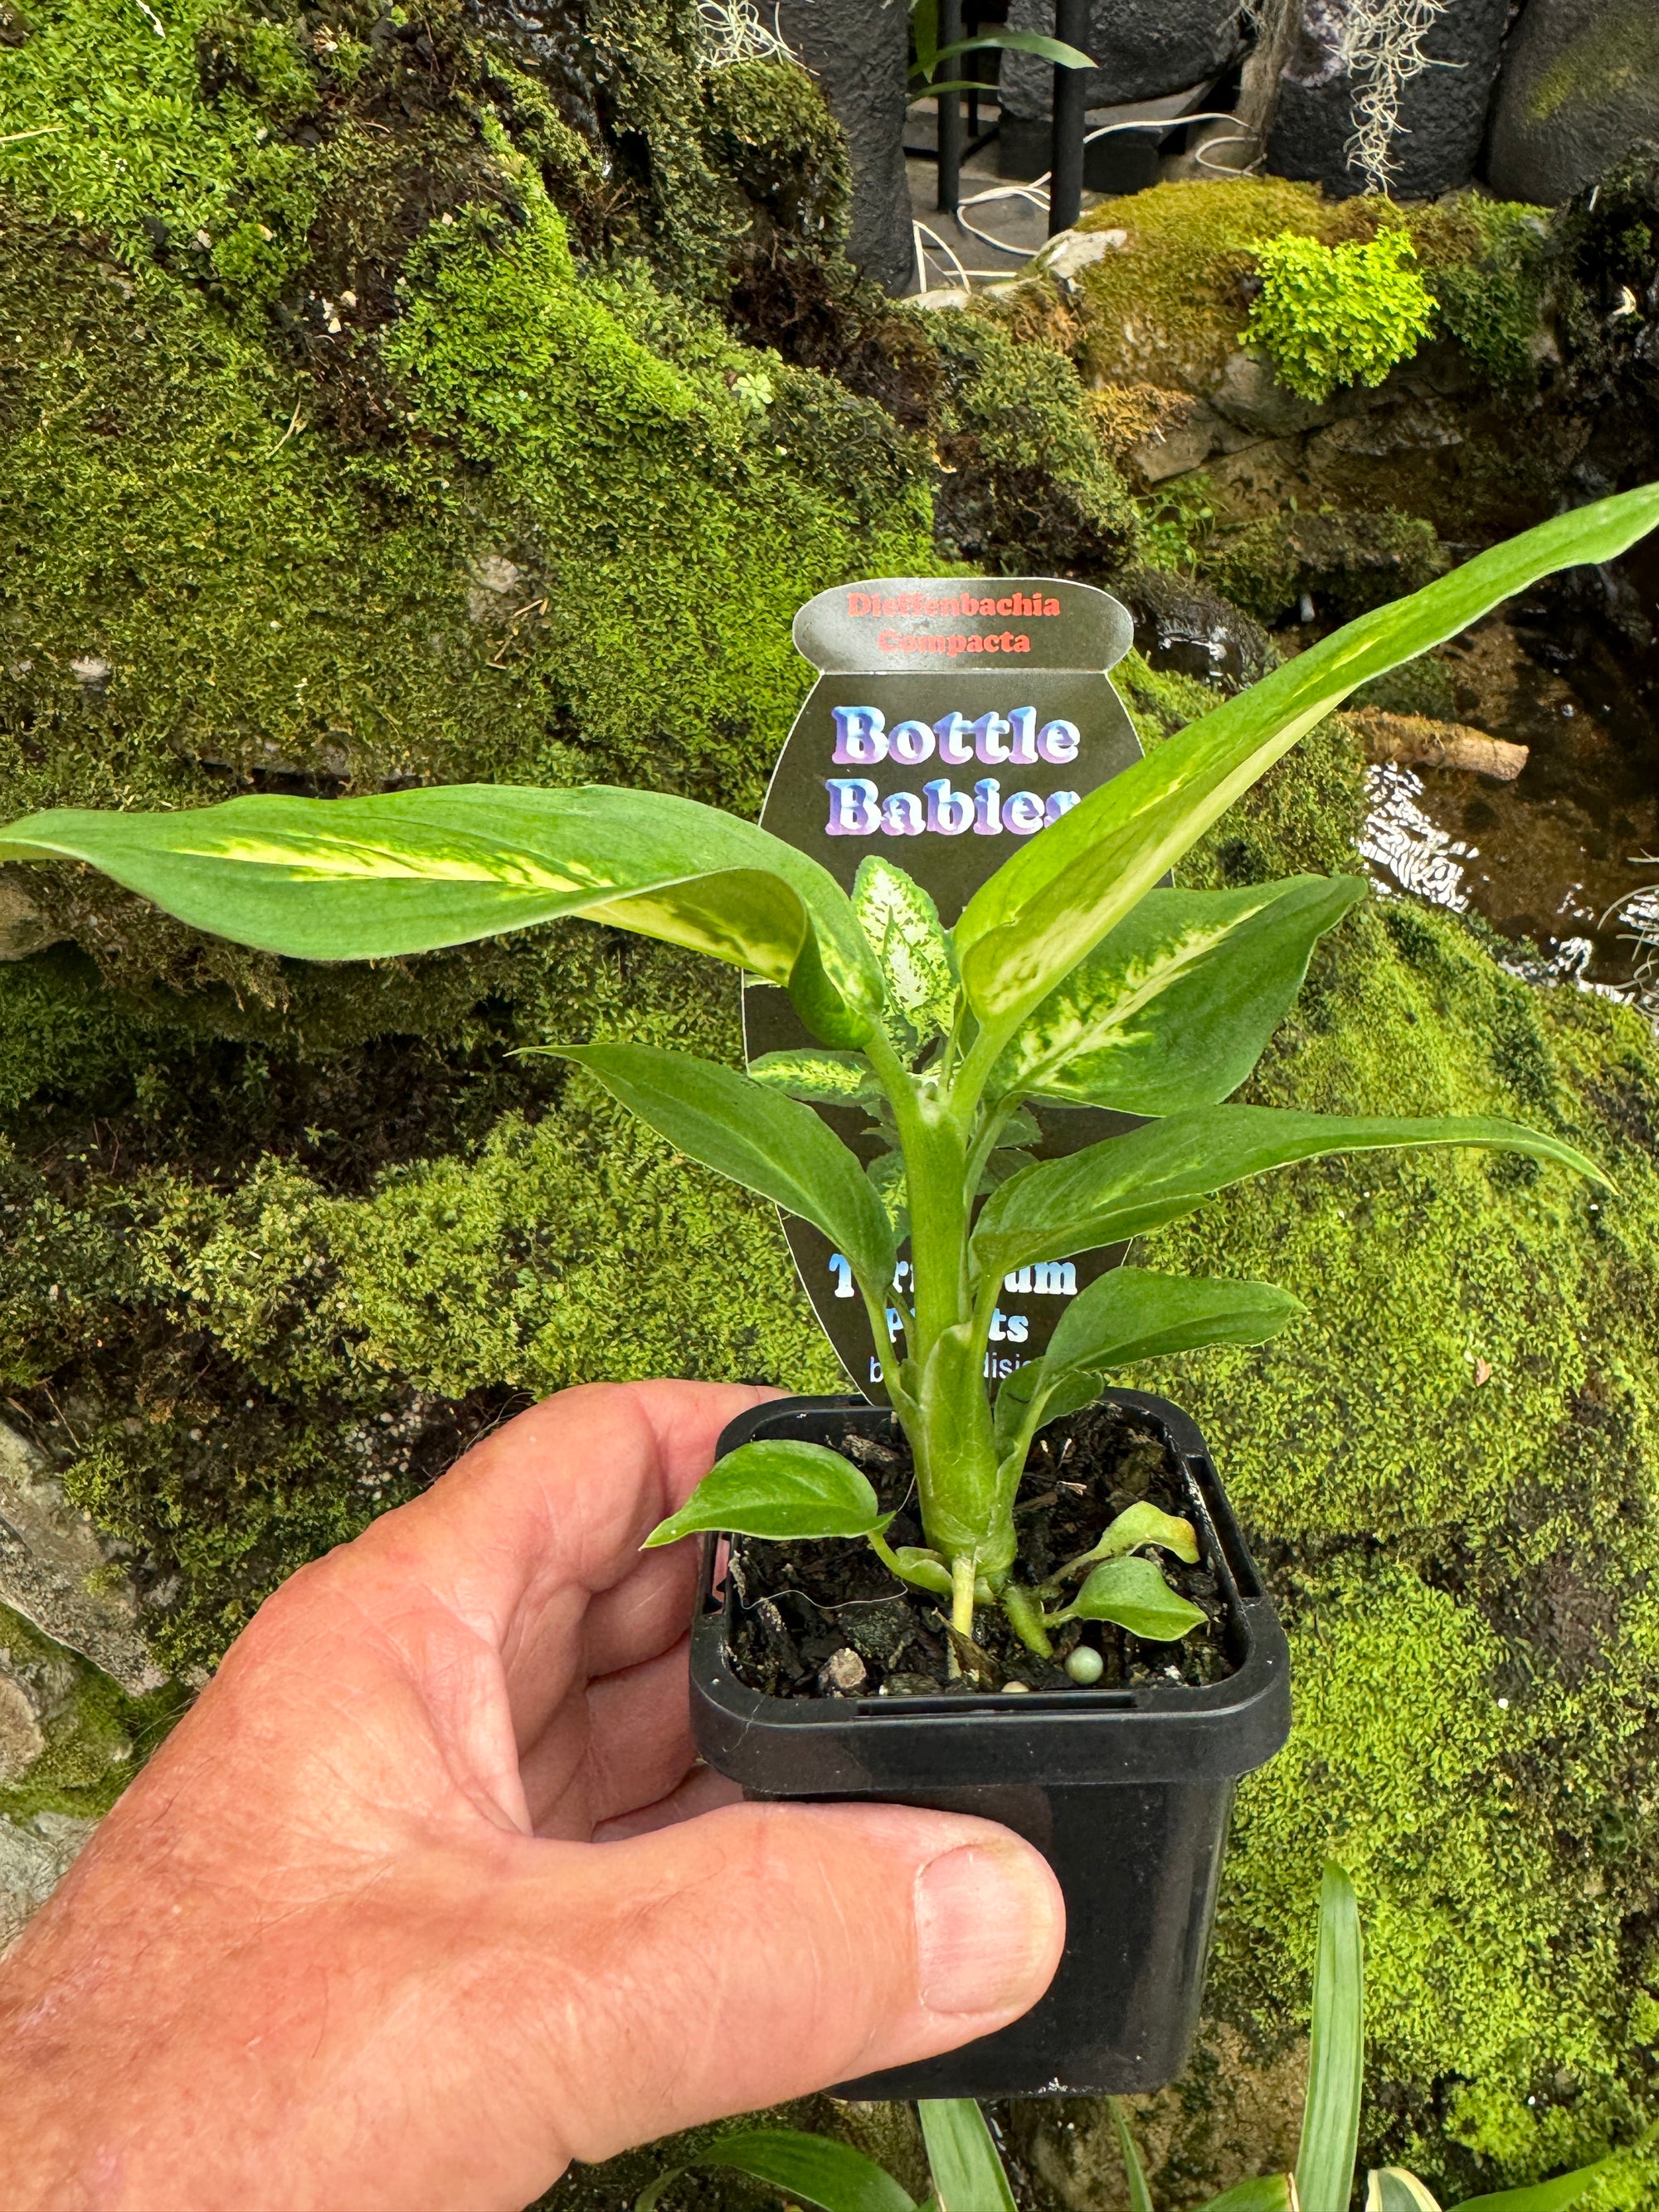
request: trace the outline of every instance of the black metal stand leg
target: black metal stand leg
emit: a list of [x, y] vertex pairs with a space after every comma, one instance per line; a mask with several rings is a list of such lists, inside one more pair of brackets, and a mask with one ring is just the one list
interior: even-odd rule
[[[938, 209], [954, 216], [958, 204], [963, 138], [961, 97], [955, 92], [938, 95]], [[938, 9], [939, 46], [945, 49], [963, 38], [963, 0], [939, 0]], [[958, 57], [941, 64], [945, 77], [954, 80], [963, 76], [962, 63], [969, 57]]]
[[[1056, 66], [1054, 75], [1048, 233], [1052, 236], [1073, 227], [1080, 215], [1085, 151], [1087, 72]], [[1060, 41], [1089, 51], [1090, 16], [1089, 0], [1056, 0], [1055, 35]]]

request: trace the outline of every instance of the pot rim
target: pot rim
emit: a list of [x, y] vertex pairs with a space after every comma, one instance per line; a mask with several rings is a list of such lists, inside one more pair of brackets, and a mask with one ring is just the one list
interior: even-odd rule
[[[1289, 1655], [1282, 1627], [1240, 1531], [1200, 1431], [1178, 1407], [1151, 1393], [1115, 1389], [1101, 1401], [1131, 1409], [1161, 1429], [1183, 1475], [1205, 1558], [1223, 1596], [1232, 1673], [1212, 1685], [1144, 1683], [1127, 1687], [889, 1698], [782, 1698], [750, 1689], [734, 1674], [726, 1653], [726, 1626], [736, 1594], [713, 1588], [719, 1538], [705, 1538], [690, 1669], [695, 1735], [704, 1759], [757, 1795], [859, 1795], [878, 1789], [921, 1786], [925, 1778], [1046, 1780], [1057, 1786], [1105, 1782], [1217, 1782], [1261, 1766], [1283, 1746], [1290, 1726]], [[782, 1398], [749, 1410], [724, 1431], [720, 1455], [761, 1434], [886, 1424], [890, 1410], [859, 1396]]]

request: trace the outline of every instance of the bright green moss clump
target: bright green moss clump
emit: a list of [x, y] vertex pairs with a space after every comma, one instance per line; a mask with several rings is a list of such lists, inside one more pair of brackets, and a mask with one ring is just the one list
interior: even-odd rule
[[1411, 356], [1435, 324], [1435, 302], [1424, 286], [1409, 237], [1394, 230], [1366, 241], [1328, 247], [1291, 232], [1261, 242], [1255, 252], [1262, 287], [1241, 337], [1247, 345], [1259, 345], [1267, 353], [1281, 381], [1304, 398], [1321, 404], [1342, 385], [1379, 386], [1395, 366]]

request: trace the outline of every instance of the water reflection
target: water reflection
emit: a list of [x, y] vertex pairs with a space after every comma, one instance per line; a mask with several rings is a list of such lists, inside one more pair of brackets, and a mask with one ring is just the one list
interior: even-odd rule
[[1455, 769], [1382, 763], [1367, 770], [1369, 816], [1358, 845], [1380, 892], [1407, 892], [1453, 912], [1476, 911], [1516, 946], [1507, 967], [1534, 980], [1567, 982], [1638, 1005], [1659, 1019], [1659, 780], [1652, 720], [1633, 692], [1592, 699], [1559, 671], [1543, 667], [1501, 619], [1448, 647], [1440, 657], [1455, 687], [1456, 713], [1491, 735], [1530, 748], [1527, 767], [1510, 783]]

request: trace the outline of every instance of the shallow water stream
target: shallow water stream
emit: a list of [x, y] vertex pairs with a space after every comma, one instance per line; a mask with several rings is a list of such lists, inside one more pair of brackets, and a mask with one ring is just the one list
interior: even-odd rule
[[1491, 735], [1528, 748], [1528, 762], [1513, 783], [1451, 769], [1376, 764], [1368, 772], [1373, 805], [1359, 848], [1382, 889], [1405, 890], [1455, 911], [1476, 910], [1504, 935], [1537, 951], [1524, 966], [1659, 1006], [1659, 726], [1644, 654], [1582, 640], [1570, 626], [1535, 629], [1524, 610], [1490, 621], [1442, 651], [1441, 662], [1451, 679], [1457, 717]]

